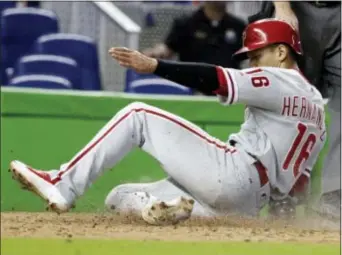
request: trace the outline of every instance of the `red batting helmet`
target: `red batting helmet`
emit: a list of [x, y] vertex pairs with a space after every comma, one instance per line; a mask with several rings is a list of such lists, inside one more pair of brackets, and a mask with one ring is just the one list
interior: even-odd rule
[[236, 57], [242, 59], [247, 59], [246, 53], [255, 50], [274, 44], [279, 43], [283, 43], [291, 47], [296, 54], [302, 55], [302, 51], [299, 36], [295, 29], [290, 25], [286, 22], [277, 19], [271, 18], [273, 19], [263, 19], [252, 23], [248, 25], [244, 31], [243, 36], [243, 46], [241, 49], [234, 53], [233, 57]]

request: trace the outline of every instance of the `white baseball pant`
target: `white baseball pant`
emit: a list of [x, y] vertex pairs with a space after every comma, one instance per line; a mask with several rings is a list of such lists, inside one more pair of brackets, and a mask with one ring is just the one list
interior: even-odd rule
[[225, 213], [236, 212], [255, 215], [264, 204], [268, 202], [269, 192], [269, 184], [260, 187], [260, 178], [253, 163], [256, 161], [241, 149], [232, 147], [208, 134], [197, 126], [173, 114], [143, 103], [132, 103], [117, 113], [95, 136], [90, 142], [67, 163], [62, 165], [60, 169], [56, 174], [54, 181], [66, 198], [72, 201], [83, 194], [97, 178], [107, 170], [112, 168], [134, 148], [138, 146], [159, 161], [167, 175], [186, 191], [197, 201], [216, 211]]

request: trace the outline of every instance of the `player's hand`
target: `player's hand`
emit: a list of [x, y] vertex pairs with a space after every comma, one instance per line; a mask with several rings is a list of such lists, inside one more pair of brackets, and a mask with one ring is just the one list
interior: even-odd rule
[[155, 47], [146, 49], [142, 51], [143, 54], [149, 57], [164, 59], [170, 59], [174, 54], [172, 50], [168, 48], [168, 46], [162, 43], [161, 44], [157, 44]]
[[155, 51], [153, 48], [148, 48], [142, 51], [142, 53], [146, 56], [151, 57], [153, 58], [158, 57], [160, 56], [156, 56]]
[[123, 47], [114, 47], [109, 50], [109, 54], [115, 59], [117, 60], [119, 64], [123, 67], [130, 68], [134, 70], [139, 73], [153, 73], [158, 65], [158, 61], [155, 59], [147, 56], [135, 50], [133, 50]]

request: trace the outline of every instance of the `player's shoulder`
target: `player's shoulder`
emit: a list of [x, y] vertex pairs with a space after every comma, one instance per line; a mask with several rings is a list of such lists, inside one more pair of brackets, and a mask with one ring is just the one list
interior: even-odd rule
[[250, 68], [242, 69], [247, 73], [253, 73], [262, 72], [267, 73], [271, 75], [277, 76], [278, 75], [296, 76], [300, 76], [300, 73], [295, 69], [290, 69], [275, 67], [254, 67]]
[[295, 69], [290, 69], [274, 67], [258, 67], [254, 68], [251, 68], [243, 69], [244, 74], [256, 75], [258, 76], [262, 74], [272, 79], [272, 80], [276, 80], [280, 83], [285, 83], [290, 86], [292, 85], [294, 86], [311, 85], [301, 73], [301, 72]]
[[290, 69], [271, 67], [264, 67], [264, 71], [268, 76], [272, 76], [273, 80], [278, 80], [278, 83], [283, 83], [287, 86], [283, 86], [283, 90], [284, 89], [291, 94], [306, 96], [308, 98], [320, 104], [324, 102], [323, 98], [321, 94], [316, 87], [309, 82], [306, 77], [302, 74], [300, 70], [296, 69]]
[[[293, 69], [289, 69], [273, 67], [248, 67], [250, 68], [245, 68], [241, 70], [242, 72], [247, 73], [253, 73], [264, 72], [272, 74], [285, 73], [290, 73], [294, 70]], [[289, 71], [291, 72], [288, 72]]]

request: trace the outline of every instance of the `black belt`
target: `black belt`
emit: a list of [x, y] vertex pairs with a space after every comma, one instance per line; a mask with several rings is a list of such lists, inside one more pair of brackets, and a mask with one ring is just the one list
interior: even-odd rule
[[341, 2], [339, 1], [309, 1], [307, 2], [319, 8], [329, 7], [333, 7], [341, 4]]

